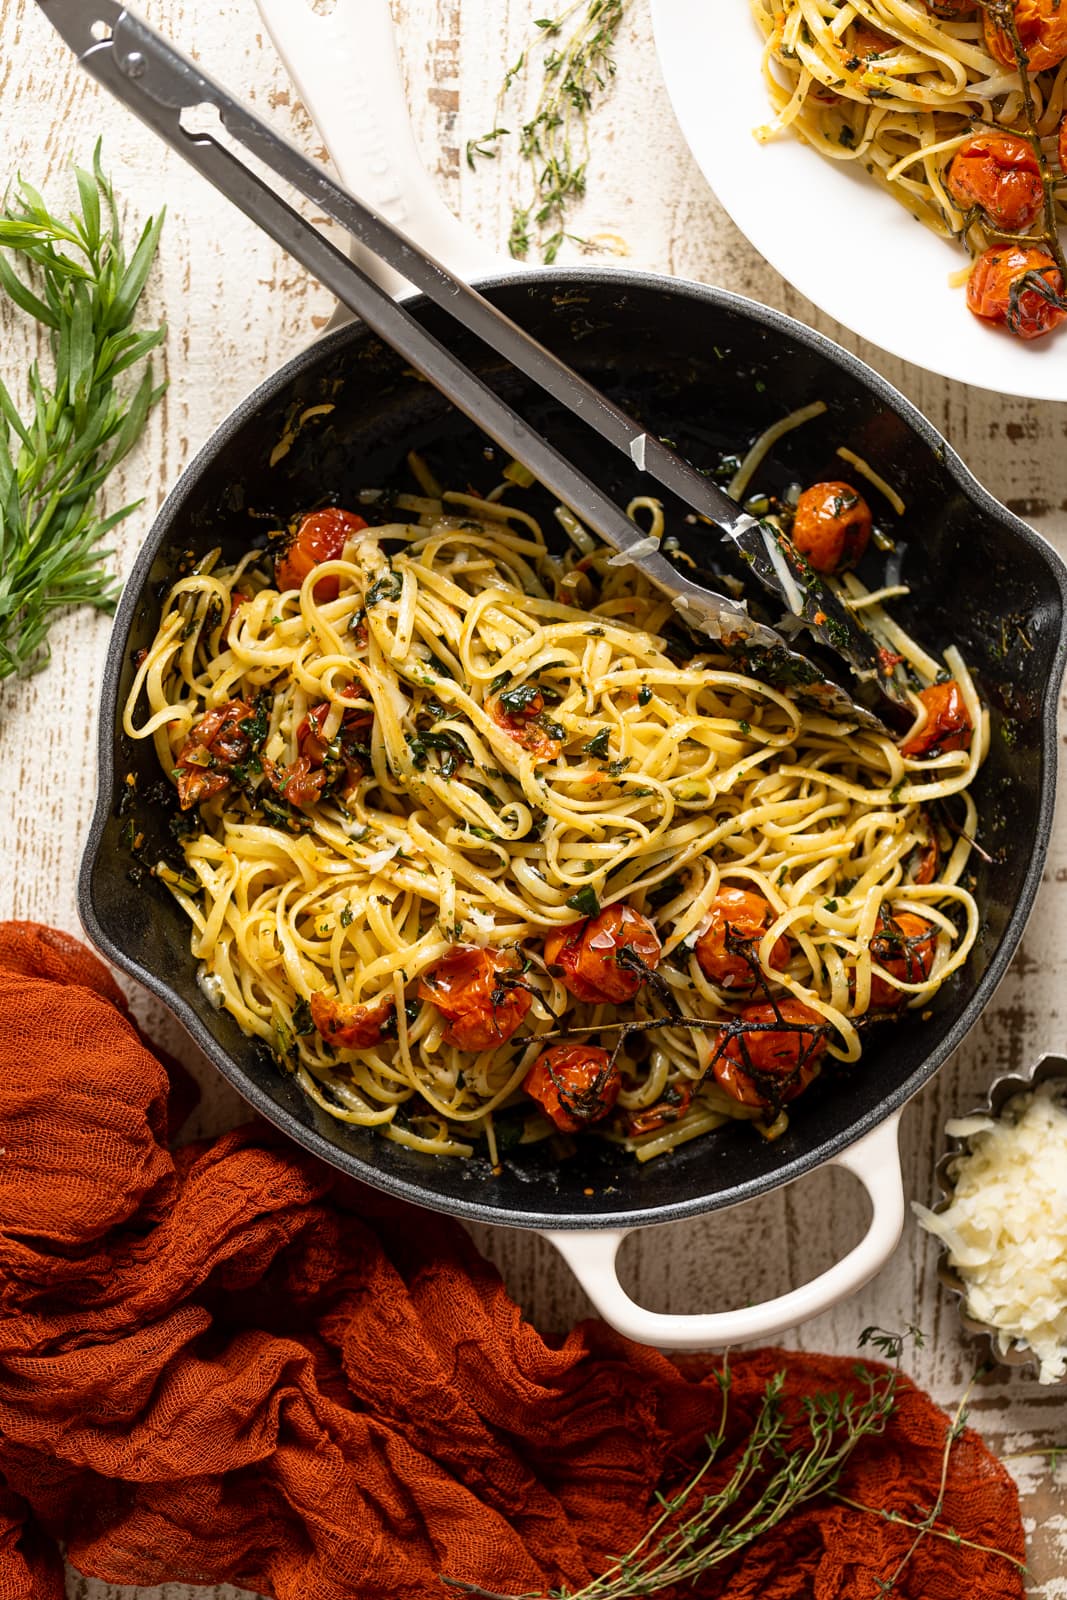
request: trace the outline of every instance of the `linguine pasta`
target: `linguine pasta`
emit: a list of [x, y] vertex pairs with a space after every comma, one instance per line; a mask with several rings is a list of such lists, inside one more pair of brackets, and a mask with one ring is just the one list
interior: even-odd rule
[[[972, 256], [1008, 247], [1007, 257], [989, 261], [972, 281], [968, 302], [972, 311], [1029, 338], [1048, 331], [1062, 316], [1022, 316], [1002, 293], [1027, 272], [1045, 277], [1036, 287], [1047, 307], [1062, 314], [1064, 259], [1057, 228], [1067, 220], [1067, 14], [1061, 14], [1060, 0], [887, 0], [750, 0], [753, 17], [764, 38], [763, 73], [775, 120], [755, 133], [765, 142], [788, 130], [830, 160], [860, 167], [933, 232], [964, 242]], [[990, 300], [989, 276], [1003, 280]]]
[[[963, 880], [976, 818], [968, 790], [987, 746], [987, 720], [964, 664], [953, 650], [932, 661], [849, 579], [868, 626], [904, 657], [916, 688], [952, 672], [975, 730], [968, 749], [909, 759], [891, 737], [827, 719], [679, 633], [669, 600], [575, 527], [576, 550], [553, 556], [532, 516], [496, 500], [430, 495], [394, 501], [409, 519], [352, 533], [339, 557], [315, 566], [299, 588], [280, 593], [268, 557], [253, 551], [229, 567], [215, 550], [171, 588], [154, 641], [139, 664], [123, 718], [128, 736], [153, 740], [164, 772], [200, 782], [218, 763], [195, 753], [211, 712], [240, 701], [251, 717], [221, 787], [182, 813], [182, 867], [157, 867], [187, 915], [204, 991], [266, 1045], [324, 1112], [423, 1151], [466, 1156], [484, 1139], [495, 1162], [501, 1133], [528, 1141], [555, 1131], [522, 1087], [548, 1041], [572, 1037], [605, 1046], [621, 1076], [617, 1102], [597, 1130], [648, 1157], [739, 1116], [773, 1136], [785, 1126], [784, 1098], [744, 1103], [721, 1087], [714, 1069], [730, 1025], [754, 1002], [803, 1002], [830, 1058], [858, 1064], [865, 1027], [889, 1005], [920, 1010], [966, 958], [977, 932], [977, 907]], [[650, 922], [663, 949], [654, 973], [641, 968], [628, 1004], [582, 1001], [546, 954], [546, 938], [608, 908], [626, 906]], [[506, 959], [507, 1005], [521, 987], [524, 1017], [507, 1039], [473, 1051], [448, 1042], [448, 1021], [425, 987], [456, 947]], [[763, 897], [768, 922], [738, 958], [756, 966], [744, 993], [710, 977], [696, 951], [725, 885]], [[887, 960], [878, 930], [905, 912], [924, 921], [931, 959], [916, 971]], [[387, 1020], [368, 1047], [347, 1047], [314, 1021], [324, 1009]], [[935, 804], [954, 796], [959, 832], [947, 834]], [[656, 503], [640, 503], [657, 537], [663, 518]]]

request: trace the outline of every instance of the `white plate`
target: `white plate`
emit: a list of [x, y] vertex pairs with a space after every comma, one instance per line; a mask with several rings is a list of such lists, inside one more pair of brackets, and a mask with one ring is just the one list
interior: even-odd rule
[[788, 134], [763, 146], [753, 137], [753, 128], [772, 120], [761, 71], [762, 40], [745, 0], [651, 0], [657, 50], [675, 112], [698, 165], [729, 215], [769, 263], [802, 294], [856, 333], [894, 355], [952, 379], [1034, 399], [1067, 401], [1067, 328], [1030, 344], [979, 322], [966, 308], [963, 289], [950, 288], [947, 277], [966, 263], [963, 253], [916, 222], [895, 200], [847, 163], [830, 162]]

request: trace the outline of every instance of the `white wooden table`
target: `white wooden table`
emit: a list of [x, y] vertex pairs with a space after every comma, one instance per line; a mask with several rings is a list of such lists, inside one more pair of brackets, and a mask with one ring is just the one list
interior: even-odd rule
[[[142, 446], [111, 490], [112, 506], [144, 495], [144, 507], [119, 531], [115, 564], [125, 573], [167, 488], [241, 396], [322, 328], [332, 309], [330, 298], [79, 72], [31, 0], [3, 0], [0, 4], [0, 143], [5, 179], [20, 169], [52, 198], [62, 192], [68, 155], [87, 164], [98, 133], [124, 205], [137, 221], [166, 201], [168, 218], [146, 312], [171, 324], [164, 355], [170, 387]], [[857, 349], [857, 342], [790, 290], [738, 235], [700, 178], [677, 129], [658, 73], [645, 3], [631, 0], [613, 95], [595, 116], [584, 233], [619, 236], [630, 264], [719, 284], [777, 306]], [[0, 689], [0, 916], [31, 918], [79, 931], [73, 891], [95, 785], [94, 712], [109, 630], [108, 620], [82, 611], [56, 623], [53, 664], [44, 675]], [[624, 1254], [631, 1290], [654, 1308], [683, 1311], [722, 1308], [768, 1297], [815, 1274], [858, 1237], [864, 1222], [858, 1186], [840, 1174], [820, 1173], [736, 1212], [672, 1226], [667, 1237], [634, 1236]], [[516, 166], [506, 157], [469, 172], [461, 156], [465, 140], [491, 126], [498, 78], [525, 42], [533, 0], [399, 0], [396, 13], [419, 145], [454, 210], [493, 245], [505, 237]], [[1043, 1048], [1063, 1049], [1067, 931], [1067, 806], [1054, 833], [1045, 879], [1025, 943], [993, 1004], [962, 1050], [905, 1112], [902, 1135], [907, 1193], [928, 1200], [944, 1117], [971, 1104], [997, 1072], [1024, 1067]], [[1067, 407], [1024, 402], [949, 383], [862, 346], [858, 352], [917, 403], [994, 493], [1067, 552]], [[946, 1404], [953, 1403], [972, 1372], [976, 1354], [960, 1338], [955, 1307], [934, 1280], [934, 1247], [910, 1226], [891, 1263], [861, 1295], [792, 1335], [796, 1347], [851, 1352], [864, 1325], [921, 1325], [928, 1343], [910, 1362], [915, 1377]], [[142, 0], [142, 11], [313, 153], [316, 137], [263, 32], [252, 0]], [[477, 1237], [533, 1320], [543, 1328], [562, 1328], [589, 1308], [551, 1248], [528, 1234], [481, 1228]], [[1037, 1439], [1067, 1443], [1064, 1393], [1014, 1378], [982, 1388], [972, 1416], [996, 1450], [1015, 1454]], [[1014, 1460], [1032, 1540], [1033, 1596], [1067, 1598], [1067, 1480], [1033, 1459]], [[159, 1007], [140, 996], [137, 1005], [156, 1037], [190, 1064], [205, 1088], [195, 1132], [213, 1133], [242, 1118], [242, 1106]], [[0, 377], [19, 393], [31, 347], [24, 321], [0, 311]], [[186, 1600], [203, 1589], [121, 1590], [71, 1574], [68, 1594], [88, 1600]], [[215, 1600], [232, 1600], [237, 1591], [220, 1587]]]

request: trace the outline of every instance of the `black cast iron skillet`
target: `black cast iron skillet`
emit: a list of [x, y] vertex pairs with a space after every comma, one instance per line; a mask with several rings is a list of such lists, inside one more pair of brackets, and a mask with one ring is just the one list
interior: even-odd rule
[[[1012, 958], [1034, 899], [1049, 838], [1055, 783], [1057, 693], [1063, 669], [1066, 570], [1044, 541], [986, 494], [920, 413], [870, 369], [825, 339], [777, 313], [717, 289], [645, 275], [585, 271], [528, 274], [480, 285], [496, 304], [701, 465], [712, 465], [789, 410], [821, 398], [829, 412], [781, 441], [766, 482], [809, 481], [841, 474], [834, 450], [845, 443], [883, 472], [907, 501], [903, 574], [914, 590], [895, 612], [930, 650], [956, 642], [974, 672], [992, 718], [991, 749], [975, 790], [987, 860], [972, 858], [983, 925], [966, 969], [936, 996], [928, 1022], [909, 1019], [871, 1034], [858, 1067], [827, 1071], [793, 1108], [786, 1136], [768, 1145], [743, 1124], [723, 1129], [646, 1166], [592, 1139], [561, 1165], [540, 1145], [513, 1150], [496, 1176], [484, 1160], [439, 1161], [335, 1121], [320, 1112], [198, 989], [187, 921], [161, 883], [140, 871], [122, 840], [127, 773], [137, 775], [136, 825], [146, 835], [148, 860], [168, 848], [167, 808], [150, 797], [160, 780], [151, 741], [129, 742], [119, 729], [136, 653], [156, 632], [163, 595], [182, 564], [220, 543], [231, 558], [297, 510], [328, 501], [350, 503], [362, 487], [407, 483], [403, 457], [416, 447], [446, 483], [489, 487], [500, 470], [471, 426], [358, 324], [342, 329], [309, 349], [264, 383], [216, 432], [166, 500], [126, 586], [106, 666], [100, 726], [100, 788], [79, 886], [81, 916], [91, 938], [111, 960], [167, 1002], [227, 1079], [268, 1119], [332, 1164], [394, 1194], [462, 1217], [553, 1230], [626, 1227], [681, 1218], [737, 1203], [813, 1170], [888, 1118], [937, 1070], [974, 1022]], [[620, 500], [638, 486], [615, 456], [587, 463]], [[508, 387], [484, 349], [452, 332], [457, 351], [472, 367]], [[305, 410], [326, 400], [334, 409], [306, 421], [274, 465], [271, 452]], [[442, 313], [416, 300], [417, 315], [441, 335], [449, 331]], [[552, 428], [551, 406], [531, 404], [540, 425]]]
[[[547, 1149], [513, 1153], [499, 1176], [478, 1162], [438, 1162], [321, 1117], [197, 990], [184, 921], [164, 890], [123, 854], [123, 834], [142, 833], [150, 862], [167, 850], [166, 789], [153, 771], [151, 748], [127, 749], [116, 731], [135, 652], [154, 635], [161, 597], [181, 566], [217, 543], [235, 557], [257, 533], [319, 503], [351, 501], [365, 485], [395, 483], [406, 450], [420, 447], [444, 482], [484, 485], [499, 473], [467, 422], [362, 328], [337, 334], [271, 379], [217, 434], [165, 505], [124, 597], [109, 663], [103, 709], [102, 792], [81, 881], [85, 925], [108, 954], [168, 1000], [226, 1074], [257, 1107], [306, 1145], [384, 1188], [459, 1214], [540, 1227], [556, 1240], [605, 1316], [634, 1336], [691, 1346], [765, 1335], [802, 1319], [866, 1281], [891, 1251], [904, 1217], [894, 1130], [899, 1106], [944, 1060], [991, 993], [1021, 934], [1047, 844], [1054, 777], [1054, 709], [1062, 662], [1063, 569], [1035, 536], [986, 498], [919, 416], [863, 366], [786, 319], [716, 291], [611, 273], [526, 277], [489, 286], [494, 301], [618, 401], [653, 439], [670, 438], [705, 469], [791, 408], [821, 398], [830, 413], [783, 445], [772, 472], [806, 482], [841, 474], [833, 448], [847, 442], [893, 480], [910, 503], [908, 576], [916, 591], [902, 618], [934, 649], [954, 640], [970, 659], [994, 715], [994, 747], [978, 793], [987, 858], [976, 873], [985, 922], [966, 972], [939, 995], [926, 1022], [906, 1021], [870, 1043], [859, 1069], [825, 1075], [797, 1108], [789, 1135], [771, 1147], [736, 1126], [644, 1169], [590, 1140], [573, 1160], [556, 1165]], [[414, 323], [210, 136], [186, 128], [180, 109], [214, 104], [232, 136], [340, 218], [385, 258], [404, 265], [414, 249], [113, 0], [98, 0], [96, 28], [75, 0], [40, 0], [87, 68], [446, 391], [454, 401], [532, 465], [522, 416], [501, 417], [501, 395], [546, 439], [563, 438], [561, 456], [539, 446], [542, 481], [580, 483], [582, 505], [637, 489], [628, 460], [574, 439], [574, 427], [447, 316], [470, 295], [425, 260], [426, 281], [444, 313], [423, 304]], [[866, 1183], [875, 1214], [863, 1241], [819, 1279], [762, 1308], [671, 1319], [643, 1311], [624, 1295], [613, 1268], [622, 1224], [661, 1221], [730, 1203], [792, 1178], [824, 1159], [847, 1165]], [[565, 370], [550, 391], [572, 399], [575, 386]], [[608, 521], [622, 524], [621, 548], [633, 534], [608, 500]], [[135, 816], [118, 816], [133, 783]], [[682, 529], [680, 506], [667, 504], [669, 525]]]

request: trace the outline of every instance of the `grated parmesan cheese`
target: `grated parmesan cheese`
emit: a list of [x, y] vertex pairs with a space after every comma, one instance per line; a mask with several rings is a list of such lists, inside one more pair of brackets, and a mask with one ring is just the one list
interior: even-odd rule
[[1062, 1085], [1045, 1084], [1009, 1103], [1000, 1119], [972, 1118], [946, 1125], [948, 1133], [969, 1139], [969, 1147], [953, 1165], [954, 1191], [950, 1204], [939, 1215], [914, 1202], [912, 1207], [921, 1224], [945, 1243], [950, 1261], [966, 1287], [967, 1312], [994, 1330], [999, 1354], [1006, 1354], [1013, 1344], [1028, 1345], [1040, 1362], [1040, 1383], [1055, 1383], [1067, 1373], [1067, 1118]]
[[394, 844], [362, 857], [358, 863], [362, 868], [372, 875], [381, 871], [399, 852], [400, 848], [399, 844]]

